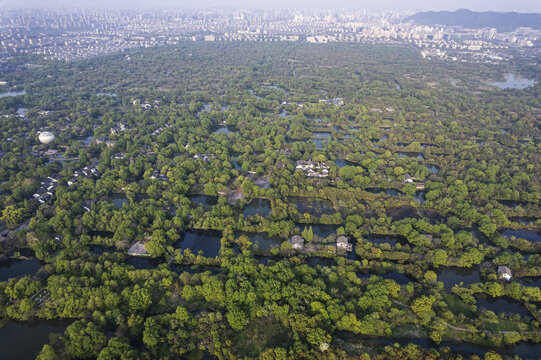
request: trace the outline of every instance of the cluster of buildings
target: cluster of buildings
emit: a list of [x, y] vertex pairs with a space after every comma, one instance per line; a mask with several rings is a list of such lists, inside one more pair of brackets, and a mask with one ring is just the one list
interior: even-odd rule
[[337, 106], [342, 106], [345, 104], [342, 98], [338, 97], [330, 100], [324, 99], [319, 99], [319, 103], [330, 103]]
[[83, 168], [75, 171], [73, 177], [67, 182], [68, 186], [70, 186], [76, 183], [78, 179], [82, 177], [89, 178], [99, 178], [100, 174], [98, 170], [96, 165], [95, 164], [90, 166], [86, 166]]
[[310, 177], [319, 178], [324, 178], [328, 177], [330, 167], [326, 164], [322, 162], [316, 162], [309, 160], [308, 161], [304, 160], [298, 160], [295, 164], [296, 169], [300, 170], [304, 172], [306, 176]]
[[[124, 10], [112, 11], [88, 10], [5, 10], [0, 13], [0, 59], [19, 53], [41, 54], [47, 58], [69, 61], [120, 52], [131, 49], [173, 44], [183, 41], [218, 41], [305, 42], [323, 44], [333, 42], [349, 42], [393, 44], [410, 44], [423, 49], [425, 56], [433, 57], [434, 49], [440, 50], [439, 56], [447, 56], [448, 51], [453, 51], [452, 58], [458, 58], [455, 53], [480, 53], [482, 59], [495, 62], [503, 56], [509, 47], [532, 48], [541, 37], [540, 31], [520, 27], [512, 32], [500, 33], [495, 28], [470, 29], [453, 26], [429, 26], [416, 24], [405, 19], [413, 12], [405, 11], [390, 12], [334, 10], [302, 10], [298, 9], [270, 10], [245, 10], [223, 9], [201, 10], [186, 9], [180, 10]], [[152, 104], [141, 104], [146, 108], [151, 108]]]
[[193, 155], [193, 158], [197, 160], [200, 159], [206, 162], [208, 162], [216, 157], [214, 154], [200, 154], [198, 153]]
[[[298, 235], [294, 235], [288, 240], [294, 250], [311, 252], [321, 250], [325, 248], [325, 246], [320, 244], [319, 243], [321, 239], [318, 239], [314, 242], [319, 244], [305, 244], [305, 240], [302, 236]], [[337, 236], [335, 245], [330, 245], [331, 247], [335, 247], [336, 250], [345, 252], [349, 252], [353, 250], [353, 244], [349, 242], [349, 239], [345, 236]], [[326, 246], [328, 249], [329, 245]]]
[[165, 129], [166, 128], [173, 126], [169, 124], [166, 124], [165, 127], [160, 127], [153, 131], [152, 134], [156, 136], [161, 134]]
[[105, 138], [97, 138], [96, 140], [95, 138], [95, 143], [98, 144], [104, 144], [108, 147], [113, 147], [116, 145], [116, 141], [107, 139]]
[[120, 122], [115, 126], [111, 128], [110, 129], [110, 134], [113, 135], [117, 134], [121, 132], [123, 132], [127, 130], [127, 125], [123, 123]]
[[169, 180], [167, 176], [163, 174], [161, 174], [158, 170], [154, 170], [153, 174], [149, 177], [151, 178], [149, 179], [156, 180], [163, 182], [168, 182]]
[[56, 189], [58, 186], [58, 181], [56, 178], [49, 176], [41, 181], [41, 185], [39, 190], [33, 194], [33, 197], [38, 200], [41, 204], [45, 203], [52, 199], [52, 198], [55, 193]]
[[416, 188], [416, 190], [424, 190], [425, 186], [424, 182], [420, 182], [416, 181], [417, 179], [412, 176], [411, 175], [406, 173], [404, 176], [403, 184], [414, 184]]

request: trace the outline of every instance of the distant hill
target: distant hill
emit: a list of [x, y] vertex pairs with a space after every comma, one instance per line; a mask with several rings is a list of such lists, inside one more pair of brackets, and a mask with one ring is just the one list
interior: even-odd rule
[[509, 12], [505, 13], [491, 12], [476, 12], [464, 9], [452, 12], [448, 11], [433, 11], [416, 13], [405, 20], [411, 20], [417, 23], [425, 25], [436, 25], [459, 26], [470, 28], [483, 28], [485, 27], [496, 28], [501, 32], [507, 32], [512, 31], [519, 27], [529, 27], [535, 29], [541, 30], [541, 14], [533, 13], [523, 13]]

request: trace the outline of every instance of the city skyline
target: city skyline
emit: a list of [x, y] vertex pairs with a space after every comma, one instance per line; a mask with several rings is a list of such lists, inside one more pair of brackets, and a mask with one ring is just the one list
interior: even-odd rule
[[116, 9], [127, 8], [131, 9], [140, 8], [150, 9], [155, 8], [248, 8], [277, 9], [290, 8], [345, 9], [392, 10], [413, 10], [417, 11], [438, 10], [455, 10], [465, 8], [475, 11], [488, 11], [507, 12], [511, 11], [541, 13], [541, 2], [536, 0], [498, 1], [481, 0], [474, 3], [464, 0], [455, 1], [450, 3], [446, 1], [412, 0], [406, 3], [395, 0], [382, 0], [376, 3], [363, 1], [341, 0], [334, 1], [330, 7], [327, 1], [317, 0], [313, 1], [307, 0], [297, 0], [293, 1], [279, 0], [270, 2], [268, 7], [265, 3], [243, 0], [228, 0], [224, 1], [210, 0], [185, 0], [178, 2], [167, 0], [157, 0], [153, 1], [141, 0], [117, 0], [113, 1], [95, 0], [90, 5], [87, 1], [79, 0], [68, 1], [62, 0], [47, 0], [43, 1], [31, 0], [0, 0], [0, 8], [89, 8]]

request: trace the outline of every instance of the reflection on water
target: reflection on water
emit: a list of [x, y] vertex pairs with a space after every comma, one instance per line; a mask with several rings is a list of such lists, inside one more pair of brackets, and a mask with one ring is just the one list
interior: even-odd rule
[[22, 276], [31, 275], [35, 274], [40, 268], [40, 264], [38, 260], [34, 258], [29, 260], [21, 260], [11, 259], [5, 260], [0, 262], [0, 281], [5, 281], [11, 278], [22, 277]]
[[21, 95], [25, 95], [26, 93], [26, 91], [24, 89], [23, 91], [15, 92], [8, 92], [0, 93], [0, 98], [9, 97], [13, 97]]
[[512, 74], [508, 74], [506, 77], [506, 81], [502, 82], [497, 82], [489, 83], [489, 85], [497, 86], [498, 88], [503, 89], [523, 89], [527, 87], [531, 86], [536, 82], [532, 79], [529, 79], [517, 78]]
[[218, 199], [216, 196], [202, 195], [188, 195], [188, 198], [196, 205], [194, 206], [198, 206], [201, 204], [205, 207], [209, 207], [217, 204]]
[[375, 188], [366, 188], [365, 190], [371, 193], [376, 194], [385, 193], [385, 195], [393, 197], [396, 197], [404, 195], [403, 193], [398, 190], [394, 188], [389, 189]]
[[190, 249], [193, 254], [198, 254], [199, 250], [203, 252], [203, 256], [213, 258], [218, 255], [221, 245], [221, 234], [219, 231], [207, 230], [191, 230], [185, 232], [181, 240], [175, 244], [174, 248], [180, 248], [183, 250]]
[[478, 267], [467, 268], [449, 267], [441, 267], [437, 272], [438, 276], [437, 280], [443, 282], [445, 289], [451, 289], [455, 285], [462, 283], [464, 287], [475, 283], [480, 283], [481, 279]]
[[536, 242], [541, 241], [541, 234], [538, 233], [532, 230], [514, 229], [506, 229], [502, 234], [502, 235], [510, 237], [522, 238], [530, 241], [534, 241]]
[[337, 225], [314, 224], [304, 224], [296, 223], [295, 226], [301, 231], [302, 231], [306, 228], [312, 227], [313, 234], [318, 236], [322, 238], [325, 238], [332, 234], [335, 234], [339, 226]]
[[231, 126], [222, 125], [224, 126], [221, 126], [216, 130], [212, 133], [214, 134], [218, 134], [222, 133], [228, 135], [233, 134], [237, 134], [240, 132], [233, 127]]
[[251, 201], [244, 207], [242, 212], [245, 217], [250, 217], [255, 215], [266, 216], [270, 215], [271, 211], [271, 205], [270, 201], [266, 199], [256, 198]]
[[481, 298], [477, 301], [476, 305], [478, 309], [484, 309], [492, 311], [497, 314], [502, 313], [513, 313], [518, 314], [522, 316], [527, 316], [526, 312], [522, 304], [510, 298], [502, 297], [495, 298], [488, 296], [486, 296]]
[[413, 281], [413, 280], [409, 278], [406, 274], [398, 272], [392, 272], [384, 274], [372, 273], [364, 273], [360, 272], [362, 273], [357, 273], [357, 276], [362, 279], [367, 280], [372, 276], [378, 276], [385, 279], [389, 279], [394, 280], [397, 284], [402, 285], [406, 285], [411, 282]]
[[122, 196], [116, 196], [112, 198], [112, 202], [115, 206], [117, 209], [121, 209], [124, 205], [125, 204], [129, 204], [129, 202], [127, 198]]
[[42, 321], [35, 321], [23, 323], [11, 321], [0, 329], [0, 355], [3, 360], [12, 360], [35, 359], [40, 350], [42, 349], [43, 345], [49, 343], [49, 335], [53, 333], [63, 333], [72, 320], [44, 320]]
[[338, 331], [336, 335], [347, 342], [360, 343], [373, 347], [390, 346], [397, 344], [401, 346], [407, 346], [407, 344], [412, 343], [426, 349], [436, 349], [439, 351], [445, 347], [449, 347], [452, 353], [468, 355], [477, 355], [482, 357], [487, 352], [492, 350], [499, 354], [511, 357], [517, 355], [523, 359], [539, 359], [539, 354], [541, 351], [541, 343], [536, 344], [523, 342], [518, 345], [500, 348], [495, 348], [487, 346], [461, 342], [444, 341], [439, 344], [434, 343], [425, 338], [380, 338], [355, 335], [351, 333], [343, 331]]
[[415, 199], [419, 200], [420, 204], [425, 204], [426, 198], [425, 199], [426, 191], [424, 190], [420, 191], [416, 191], [415, 194]]
[[393, 235], [389, 235], [371, 234], [364, 238], [365, 243], [366, 242], [370, 242], [374, 244], [385, 244], [385, 243], [389, 244], [392, 246], [394, 246], [398, 244], [396, 243], [407, 244], [407, 242], [405, 239], [398, 236]]

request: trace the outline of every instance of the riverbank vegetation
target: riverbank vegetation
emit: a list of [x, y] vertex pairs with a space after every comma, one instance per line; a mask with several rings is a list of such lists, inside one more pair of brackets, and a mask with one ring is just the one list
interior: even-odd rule
[[[507, 66], [428, 61], [411, 48], [336, 44], [317, 45], [186, 43], [69, 63], [44, 62], [42, 67], [27, 67], [24, 57], [11, 60], [20, 71], [2, 74], [9, 86], [26, 89], [23, 96], [0, 98], [0, 173], [1, 246], [7, 275], [0, 272], [0, 317], [14, 321], [71, 320], [39, 351], [39, 359], [259, 358], [264, 359], [426, 358], [431, 359], [536, 357], [540, 349], [541, 203], [541, 116], [539, 86], [541, 70], [519, 58]], [[486, 84], [487, 79], [508, 71], [535, 77], [537, 84], [523, 90], [502, 90]], [[53, 131], [56, 140], [46, 145], [39, 143], [38, 131]], [[25, 258], [39, 259], [39, 270], [24, 267]], [[513, 274], [509, 281], [502, 279], [502, 266]], [[25, 116], [14, 116], [18, 108], [28, 108]]]

